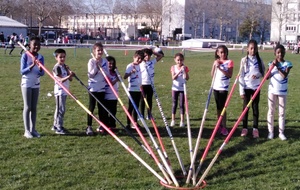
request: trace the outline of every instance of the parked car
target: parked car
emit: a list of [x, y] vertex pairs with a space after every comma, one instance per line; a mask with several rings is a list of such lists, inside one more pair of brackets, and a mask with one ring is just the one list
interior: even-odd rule
[[145, 42], [150, 41], [150, 38], [146, 37], [140, 37], [139, 36], [138, 41], [142, 41]]

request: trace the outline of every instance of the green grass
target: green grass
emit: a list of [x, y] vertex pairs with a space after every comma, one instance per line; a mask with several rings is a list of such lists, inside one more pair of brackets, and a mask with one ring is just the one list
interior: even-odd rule
[[[19, 60], [19, 48], [13, 52], [13, 56], [4, 55], [1, 48], [0, 67], [0, 89], [2, 93], [0, 101], [0, 145], [0, 189], [164, 189], [160, 184], [158, 179], [133, 157], [117, 142], [110, 136], [97, 135], [90, 137], [85, 136], [86, 118], [86, 113], [75, 101], [68, 97], [65, 118], [65, 126], [72, 134], [64, 136], [55, 135], [50, 129], [52, 125], [55, 105], [54, 97], [47, 97], [48, 92], [53, 93], [53, 80], [48, 76], [42, 76], [38, 108], [37, 129], [43, 136], [39, 139], [24, 139], [23, 134], [23, 123], [22, 114], [23, 104], [20, 87]], [[267, 84], [262, 87], [260, 106], [260, 139], [240, 138], [241, 126], [237, 129], [229, 142], [206, 177], [207, 189], [300, 189], [300, 180], [299, 173], [300, 163], [299, 158], [300, 142], [299, 111], [300, 113], [298, 74], [300, 70], [298, 66], [299, 55], [292, 54], [288, 52], [285, 58], [294, 64], [289, 77], [289, 90], [286, 113], [286, 131], [287, 141], [281, 141], [277, 137], [273, 140], [267, 140], [267, 126], [266, 122], [267, 108]], [[214, 58], [214, 53], [203, 53], [186, 51], [185, 63], [190, 69], [190, 79], [187, 84], [190, 116], [193, 140], [193, 147], [196, 140], [211, 81], [210, 70]], [[174, 50], [165, 50], [166, 57], [156, 67], [155, 86], [163, 108], [164, 113], [169, 121], [171, 113], [171, 83], [170, 68], [174, 63], [173, 58]], [[82, 81], [86, 83], [87, 79], [87, 63], [90, 53], [90, 49], [77, 49], [75, 58], [74, 49], [70, 48], [67, 51], [67, 63]], [[175, 173], [180, 176], [180, 168], [169, 138], [154, 99], [153, 113], [160, 131]], [[187, 134], [186, 128], [181, 128], [177, 126], [171, 130], [178, 149], [186, 167], [190, 164]], [[197, 165], [216, 122], [216, 110], [213, 97], [209, 107], [197, 160]], [[242, 111], [242, 101], [239, 96], [237, 86], [227, 110], [228, 120], [228, 128], [232, 127]], [[128, 136], [124, 130], [118, 130], [117, 135], [125, 142], [152, 167], [162, 175], [158, 168], [152, 160], [133, 139]], [[123, 76], [127, 64], [132, 61], [132, 51], [128, 51], [128, 56], [124, 56], [124, 51], [110, 50], [110, 54], [116, 57], [118, 69]], [[70, 90], [84, 106], [88, 106], [88, 95], [85, 88], [75, 79], [71, 84]], [[217, 135], [202, 168], [205, 169], [223, 142], [224, 138]], [[55, 61], [52, 55], [54, 49], [43, 47], [40, 52], [45, 57], [46, 67], [51, 71]], [[245, 55], [240, 51], [230, 51], [230, 57], [235, 63], [233, 82], [237, 73], [241, 57]], [[259, 51], [265, 64], [274, 58], [271, 50]], [[124, 111], [119, 105], [117, 116], [125, 125], [126, 117]], [[124, 91], [120, 85], [120, 96], [127, 108], [128, 101]], [[252, 120], [252, 110], [250, 110], [249, 121], [250, 127]], [[275, 129], [278, 132], [277, 118]], [[151, 129], [153, 130], [151, 123], [147, 121]], [[94, 129], [97, 126], [94, 120]]]

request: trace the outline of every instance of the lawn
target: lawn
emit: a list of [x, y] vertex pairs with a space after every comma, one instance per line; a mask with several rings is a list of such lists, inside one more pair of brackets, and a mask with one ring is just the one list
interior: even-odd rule
[[[4, 55], [1, 48], [0, 67], [0, 89], [2, 93], [0, 101], [0, 136], [0, 150], [1, 154], [0, 169], [0, 189], [144, 189], [164, 189], [157, 178], [130, 154], [116, 141], [109, 135], [85, 136], [87, 113], [69, 96], [67, 100], [67, 111], [65, 115], [65, 127], [71, 132], [67, 135], [58, 135], [51, 131], [55, 106], [54, 96], [48, 96], [49, 92], [53, 95], [53, 80], [46, 74], [41, 80], [41, 84], [38, 108], [37, 129], [41, 134], [42, 138], [27, 139], [23, 137], [24, 129], [22, 115], [23, 103], [20, 87], [20, 49], [16, 48], [12, 56]], [[260, 102], [260, 119], [259, 126], [260, 138], [254, 140], [250, 135], [246, 138], [240, 137], [241, 127], [240, 125], [204, 180], [208, 183], [205, 189], [300, 189], [300, 179], [299, 175], [300, 129], [299, 85], [296, 74], [300, 72], [298, 65], [299, 55], [287, 52], [286, 59], [292, 62], [294, 66], [289, 76], [289, 92], [287, 100], [286, 119], [286, 131], [287, 141], [281, 141], [278, 137], [277, 116], [275, 123], [275, 137], [272, 141], [267, 139], [267, 82], [262, 88]], [[187, 89], [193, 146], [195, 145], [211, 82], [210, 71], [214, 57], [214, 53], [185, 51], [185, 64], [190, 68], [190, 79], [187, 83]], [[157, 64], [155, 70], [155, 87], [165, 115], [170, 123], [171, 109], [171, 84], [170, 67], [174, 64], [173, 56], [178, 50], [164, 49], [165, 55], [162, 61]], [[67, 63], [83, 83], [87, 83], [87, 63], [90, 56], [90, 48], [75, 49], [66, 47], [67, 55]], [[154, 99], [153, 100], [153, 114], [176, 176], [182, 175], [173, 147]], [[215, 104], [212, 97], [210, 102], [196, 163], [197, 166], [217, 121]], [[116, 135], [162, 176], [162, 174], [151, 157], [118, 124]], [[177, 126], [171, 129], [180, 155], [187, 169], [190, 163], [187, 133], [187, 128], [179, 128], [177, 119]], [[242, 101], [239, 96], [237, 86], [227, 109], [228, 128], [232, 128], [242, 111]], [[116, 58], [118, 69], [123, 76], [127, 64], [132, 61], [133, 50], [129, 50], [126, 56], [124, 50], [117, 50], [111, 49], [108, 53]], [[86, 90], [75, 78], [70, 85], [70, 90], [84, 106], [88, 107], [88, 94]], [[224, 141], [224, 137], [217, 135], [214, 140], [201, 171], [202, 174]], [[55, 49], [42, 47], [40, 53], [45, 56], [45, 67], [51, 71], [55, 63], [53, 53]], [[231, 80], [231, 86], [237, 74], [241, 57], [245, 56], [245, 52], [230, 50], [229, 57], [235, 62], [234, 74]], [[261, 50], [260, 55], [266, 64], [275, 57], [272, 50]], [[126, 125], [126, 116], [119, 103], [117, 117], [122, 123]], [[125, 93], [120, 84], [119, 92], [120, 98], [127, 108], [128, 101]], [[250, 108], [249, 117], [249, 126], [252, 126], [252, 111]], [[153, 146], [144, 129], [143, 134], [147, 137], [149, 144]], [[150, 121], [146, 121], [151, 130], [154, 131]], [[94, 130], [99, 125], [93, 120]], [[133, 131], [134, 135], [141, 141], [137, 133]], [[186, 186], [183, 179], [181, 186]]]

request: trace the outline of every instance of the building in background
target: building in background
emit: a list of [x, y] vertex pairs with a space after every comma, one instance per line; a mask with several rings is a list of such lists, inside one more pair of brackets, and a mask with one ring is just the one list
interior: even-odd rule
[[270, 37], [271, 41], [283, 43], [297, 43], [300, 39], [300, 0], [272, 0], [272, 12], [271, 29], [271, 33]]
[[21, 35], [26, 36], [27, 34], [28, 26], [17, 21], [12, 19], [5, 16], [0, 16], [0, 32], [3, 32], [5, 37], [6, 37], [12, 34], [12, 33], [16, 33], [18, 35], [23, 34]]

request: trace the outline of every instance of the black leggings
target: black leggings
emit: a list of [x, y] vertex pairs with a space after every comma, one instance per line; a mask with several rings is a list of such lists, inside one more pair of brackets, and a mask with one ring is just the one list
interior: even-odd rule
[[[255, 98], [252, 103], [253, 119], [253, 128], [257, 128], [258, 126], [259, 112], [259, 108], [260, 92], [258, 92], [257, 96]], [[247, 105], [252, 97], [256, 90], [248, 89], [243, 90], [245, 91], [243, 106], [243, 111]], [[248, 115], [249, 109], [248, 109], [243, 118], [243, 128], [248, 128]]]
[[[144, 94], [150, 109], [150, 112], [152, 111], [152, 104], [153, 90], [151, 85], [142, 85], [143, 92]], [[145, 116], [144, 114], [145, 108], [145, 102], [143, 96], [141, 99], [141, 110], [140, 108], [141, 114]], [[150, 113], [148, 111], [147, 114], [148, 112], [148, 116], [150, 119], [149, 115], [150, 117]]]
[[185, 114], [184, 99], [184, 91], [176, 91], [172, 90], [172, 114], [176, 114], [176, 111], [178, 103], [178, 99], [180, 96], [179, 104], [180, 110], [180, 114]]
[[[129, 92], [138, 110], [139, 107], [139, 103], [141, 98], [141, 92], [133, 92], [131, 91]], [[137, 121], [137, 113], [134, 108], [130, 100], [129, 101], [128, 111], [131, 116], [133, 116], [133, 119], [136, 123]], [[130, 125], [131, 122], [128, 116], [127, 117], [127, 125]]]
[[[106, 112], [101, 105], [97, 102], [98, 112], [98, 116], [100, 121], [103, 122], [105, 119], [105, 114]], [[89, 111], [91, 111], [93, 113], [94, 110], [96, 105], [96, 101], [94, 97], [93, 96], [89, 94]], [[102, 104], [104, 103], [105, 93], [106, 92], [91, 92]], [[87, 116], [87, 124], [88, 126], [92, 126], [92, 115], [91, 117], [88, 113]]]

